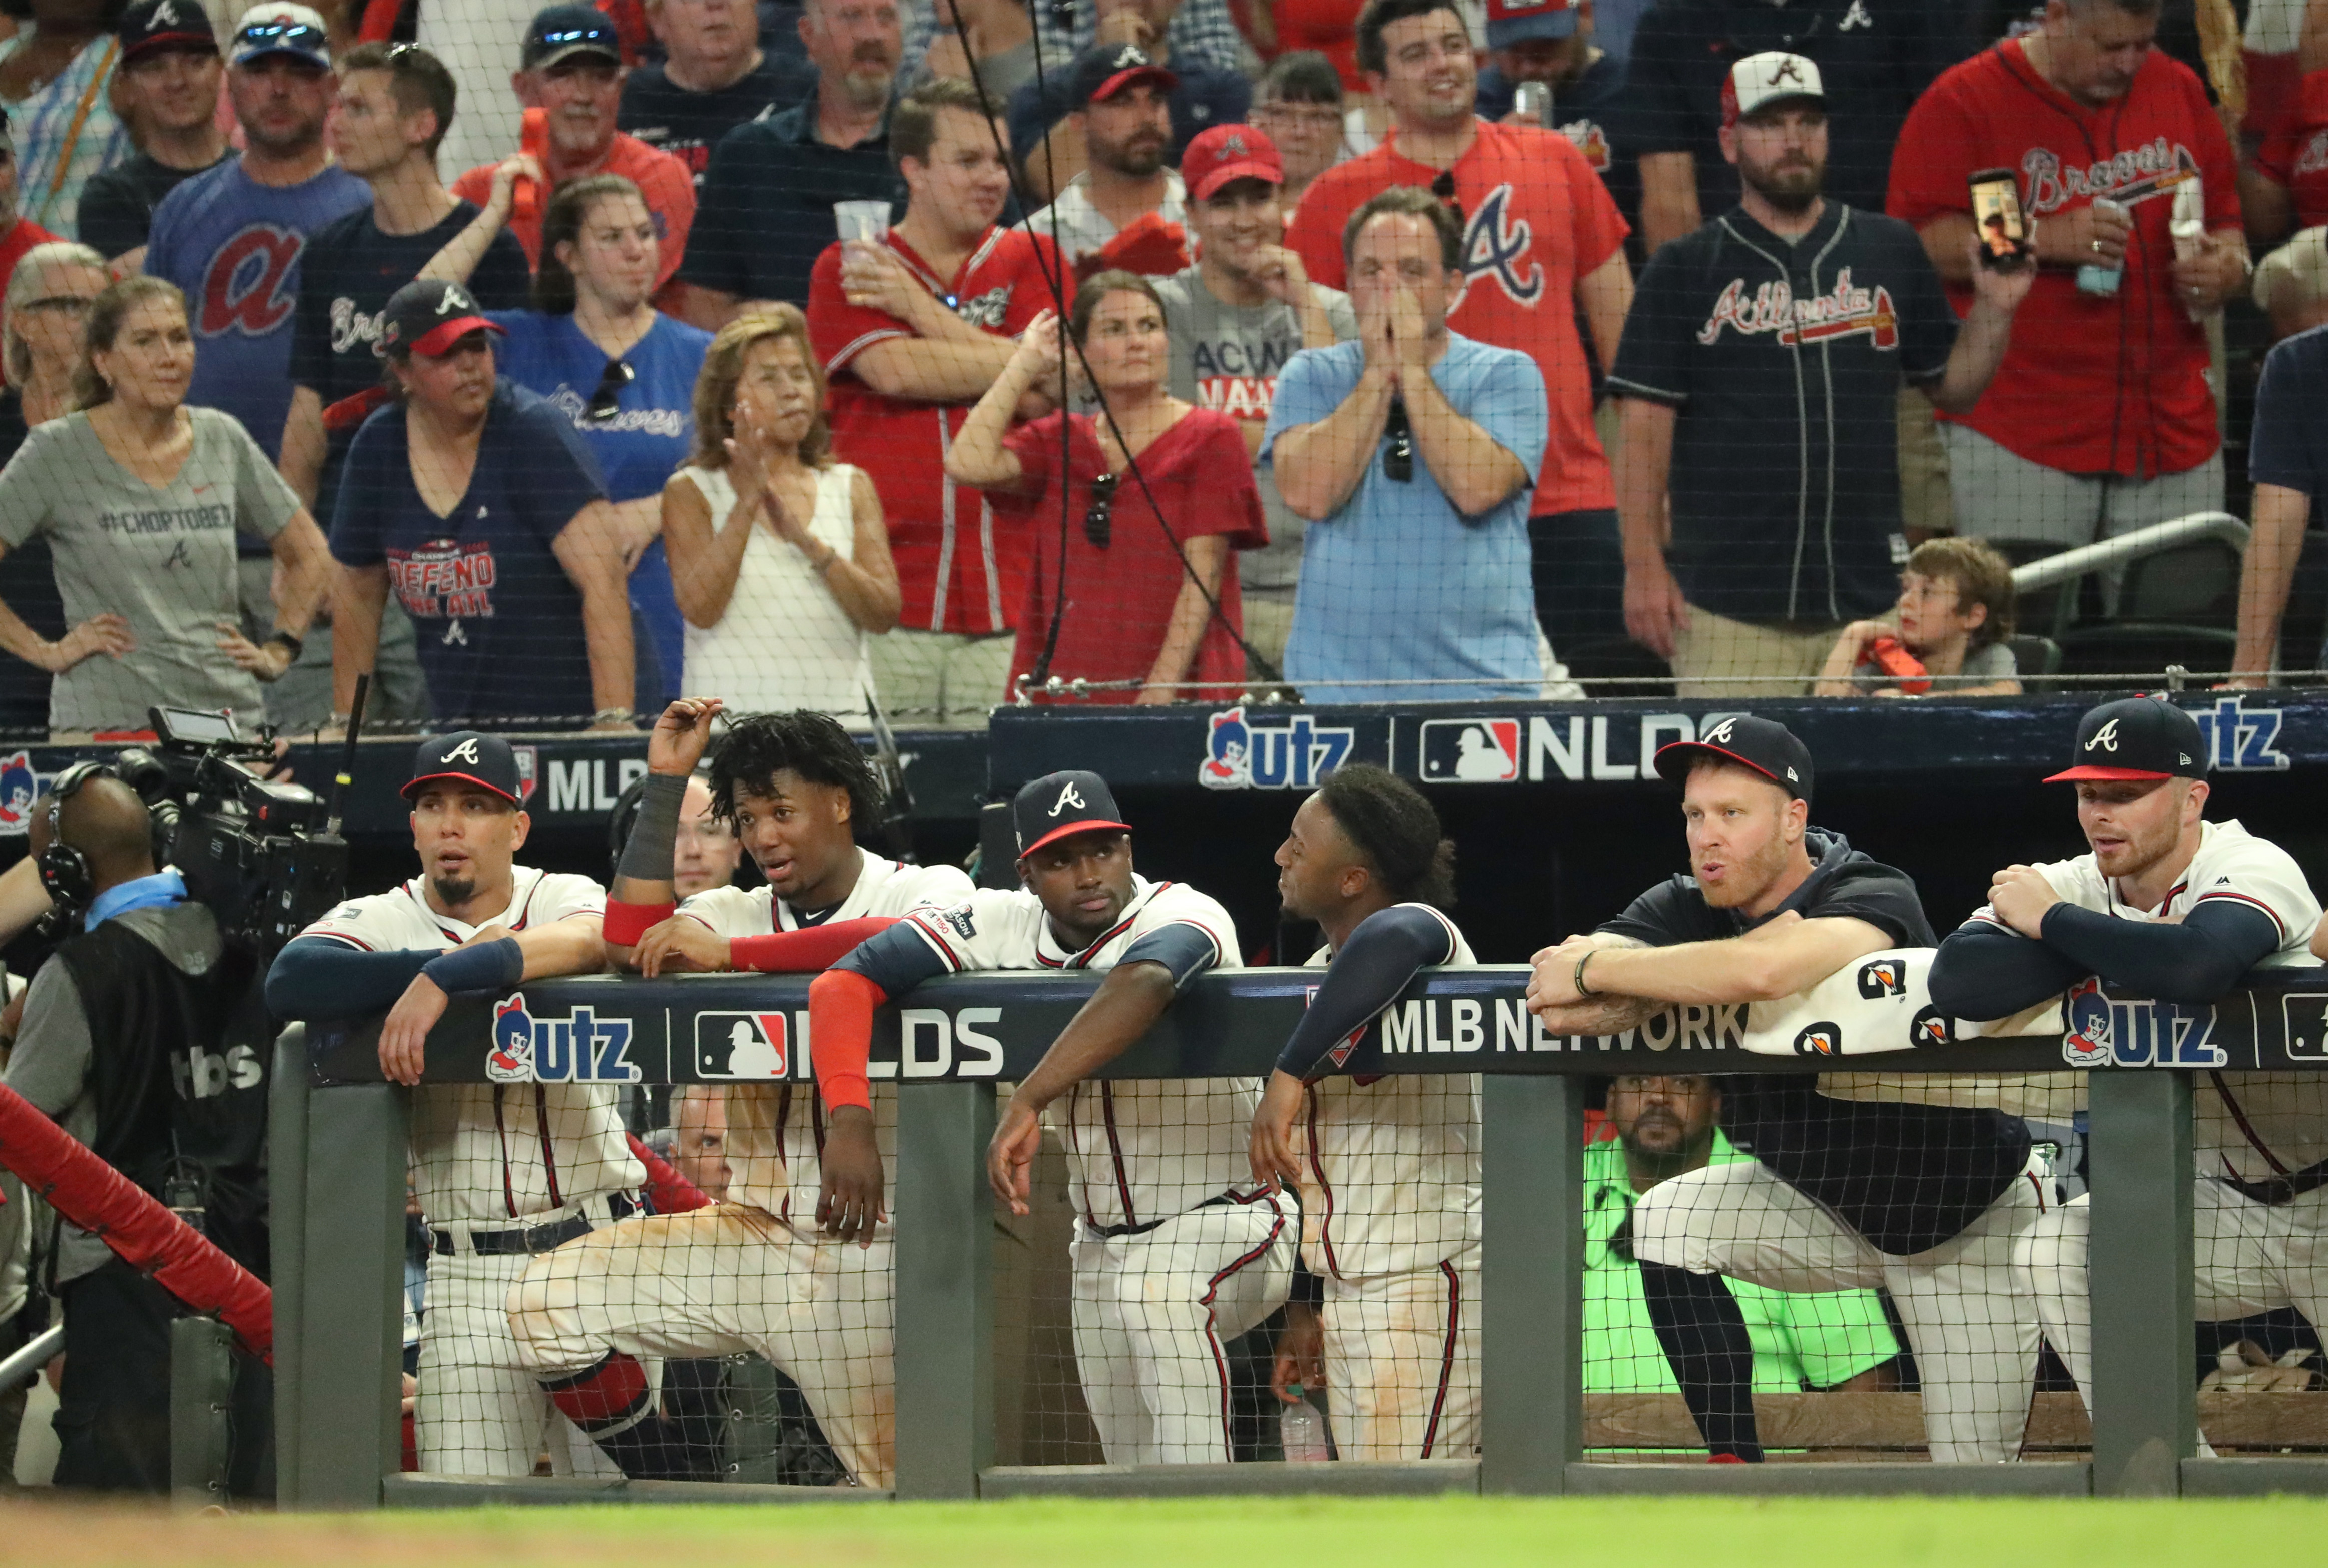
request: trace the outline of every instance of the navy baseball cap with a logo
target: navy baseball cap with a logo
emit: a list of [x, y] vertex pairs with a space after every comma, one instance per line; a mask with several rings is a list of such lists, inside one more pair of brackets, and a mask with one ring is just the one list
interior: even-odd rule
[[524, 791], [517, 760], [509, 742], [498, 737], [472, 730], [424, 738], [415, 752], [412, 777], [399, 792], [408, 800], [426, 784], [452, 780], [476, 785], [521, 806]]
[[124, 64], [168, 50], [214, 55], [219, 52], [213, 25], [204, 7], [195, 0], [141, 0], [124, 10], [117, 29], [121, 48], [120, 61]]
[[570, 4], [549, 6], [539, 12], [530, 23], [521, 46], [521, 65], [526, 70], [545, 70], [576, 55], [596, 55], [619, 64], [623, 61], [618, 33], [611, 18], [592, 5]]
[[1129, 831], [1106, 782], [1094, 772], [1067, 769], [1045, 775], [1021, 787], [1013, 800], [1013, 815], [1019, 856], [1023, 858], [1047, 844], [1074, 833], [1098, 831]]
[[1691, 766], [1701, 757], [1713, 757], [1740, 765], [1766, 776], [1796, 797], [1808, 802], [1813, 791], [1812, 760], [1803, 743], [1780, 723], [1748, 715], [1733, 715], [1708, 724], [1696, 740], [1667, 744], [1656, 753], [1652, 763], [1659, 775], [1672, 782], [1685, 783]]
[[445, 355], [465, 336], [480, 330], [501, 335], [504, 330], [483, 315], [474, 298], [461, 285], [445, 280], [418, 280], [399, 288], [383, 308], [381, 328], [374, 351], [382, 357], [413, 352], [433, 359]]
[[1168, 91], [1178, 86], [1178, 75], [1158, 63], [1135, 43], [1097, 45], [1084, 52], [1073, 64], [1070, 79], [1069, 104], [1077, 108], [1106, 99], [1139, 82], [1149, 81]]
[[2111, 781], [2159, 781], [2170, 778], [2205, 778], [2211, 759], [2198, 723], [2191, 714], [2155, 696], [2144, 696], [2106, 703], [2088, 712], [2079, 722], [2070, 768], [2048, 777], [2044, 782]]

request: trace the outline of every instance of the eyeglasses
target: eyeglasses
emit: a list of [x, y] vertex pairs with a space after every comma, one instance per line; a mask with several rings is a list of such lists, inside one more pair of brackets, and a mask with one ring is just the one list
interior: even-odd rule
[[1394, 482], [1413, 483], [1414, 471], [1412, 428], [1402, 399], [1394, 395], [1385, 425], [1385, 436], [1389, 445], [1384, 458], [1384, 469], [1386, 477]]
[[594, 422], [603, 422], [613, 418], [618, 410], [620, 394], [636, 377], [636, 371], [622, 359], [608, 360], [596, 388], [589, 399], [586, 409], [587, 418]]
[[1092, 480], [1092, 500], [1084, 516], [1083, 525], [1085, 537], [1093, 548], [1103, 550], [1109, 549], [1112, 542], [1112, 506], [1121, 476], [1115, 474], [1103, 474]]
[[1250, 112], [1253, 117], [1267, 117], [1291, 125], [1323, 130], [1340, 128], [1343, 117], [1340, 110], [1330, 107], [1301, 107], [1282, 101], [1253, 106]]

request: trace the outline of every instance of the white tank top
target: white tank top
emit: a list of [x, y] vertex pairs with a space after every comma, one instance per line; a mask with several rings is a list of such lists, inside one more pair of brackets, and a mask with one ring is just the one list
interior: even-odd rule
[[[732, 596], [719, 622], [709, 629], [686, 624], [681, 689], [690, 697], [720, 698], [734, 714], [803, 709], [828, 713], [853, 730], [870, 728], [866, 694], [873, 689], [868, 634], [853, 623], [806, 556], [756, 519], [746, 544]], [[810, 533], [846, 559], [853, 559], [852, 482], [859, 470], [838, 462], [820, 472]], [[706, 501], [715, 531], [725, 525], [737, 499], [727, 472], [684, 465], [678, 472], [693, 484]]]

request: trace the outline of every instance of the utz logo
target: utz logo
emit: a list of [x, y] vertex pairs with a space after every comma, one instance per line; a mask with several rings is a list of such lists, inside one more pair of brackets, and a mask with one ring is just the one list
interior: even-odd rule
[[719, 1079], [781, 1079], [789, 1075], [789, 1019], [783, 1011], [760, 1012], [703, 1012], [695, 1016], [695, 1067], [699, 1077]]
[[1421, 777], [1426, 782], [1509, 782], [1518, 779], [1521, 770], [1521, 725], [1516, 718], [1427, 720], [1421, 728]]
[[633, 1028], [629, 1019], [596, 1020], [592, 1008], [577, 1007], [563, 1019], [533, 1016], [521, 992], [495, 1005], [486, 1068], [488, 1080], [498, 1083], [635, 1083], [642, 1080], [641, 1069], [626, 1058]]
[[1356, 734], [1350, 728], [1316, 724], [1309, 715], [1298, 713], [1267, 722], [1248, 716], [1243, 704], [1210, 716], [1206, 756], [1198, 769], [1198, 783], [1213, 789], [1310, 789], [1349, 758]]
[[1906, 963], [1899, 958], [1888, 957], [1872, 961], [1860, 966], [1856, 980], [1858, 992], [1862, 998], [1873, 1000], [1902, 995], [1907, 982]]
[[1840, 1029], [1833, 1021], [1819, 1021], [1807, 1026], [1798, 1032], [1793, 1042], [1795, 1054], [1807, 1056], [1835, 1056], [1841, 1053]]
[[2238, 697], [2226, 697], [2216, 701], [2211, 709], [2193, 711], [2214, 771], [2277, 771], [2290, 768], [2291, 759], [2277, 747], [2285, 715], [2281, 709], [2247, 708]]
[[1917, 1012], [1910, 1027], [1910, 1045], [1917, 1047], [1946, 1045], [1954, 1043], [1953, 1020], [1935, 1005], [1928, 1004]]
[[2196, 1068], [2222, 1066], [2229, 1059], [2227, 1051], [2213, 1040], [2216, 1009], [2150, 1000], [2116, 1001], [2104, 994], [2099, 980], [2089, 977], [2070, 989], [2064, 998], [2065, 1026], [2062, 1057], [2070, 1066], [2101, 1066]]
[[2071, 987], [2063, 999], [2065, 1030], [2062, 1048], [2065, 1064], [2078, 1067], [2097, 1067], [2107, 1065], [2111, 1057], [2111, 1009], [2097, 977], [2089, 977]]
[[512, 745], [512, 750], [520, 783], [520, 799], [521, 803], [529, 803], [535, 793], [539, 773], [539, 748], [532, 745]]
[[39, 793], [40, 780], [27, 752], [21, 749], [0, 758], [0, 836], [14, 837], [27, 834], [33, 805]]

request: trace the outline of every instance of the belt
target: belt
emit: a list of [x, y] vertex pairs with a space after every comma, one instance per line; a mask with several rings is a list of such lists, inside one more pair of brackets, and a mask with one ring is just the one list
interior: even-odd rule
[[2221, 1178], [2228, 1187], [2254, 1201], [2271, 1207], [2284, 1206], [2297, 1197], [2328, 1185], [2328, 1160], [2323, 1160], [2296, 1171], [2266, 1180], [2248, 1182], [2228, 1177]]
[[[1181, 1216], [1173, 1215], [1151, 1222], [1101, 1226], [1085, 1218], [1086, 1227], [1098, 1237], [1112, 1239], [1143, 1235], [1153, 1231]], [[1239, 1200], [1230, 1194], [1222, 1194], [1202, 1202], [1185, 1213], [1231, 1204]]]
[[[596, 1225], [588, 1214], [583, 1213], [544, 1225], [492, 1232], [468, 1231], [469, 1252], [475, 1256], [529, 1255], [545, 1253], [591, 1232]], [[433, 1229], [434, 1252], [442, 1256], [457, 1256], [461, 1250], [452, 1231], [445, 1228]], [[609, 1218], [619, 1221], [635, 1212], [637, 1206], [623, 1194], [612, 1194], [606, 1198]]]

